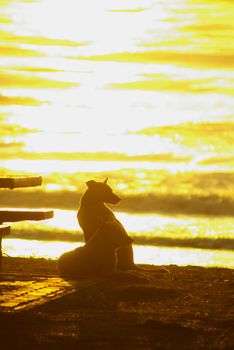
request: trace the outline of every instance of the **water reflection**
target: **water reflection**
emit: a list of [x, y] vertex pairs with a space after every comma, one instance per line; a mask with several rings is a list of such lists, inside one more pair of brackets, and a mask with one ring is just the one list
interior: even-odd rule
[[[234, 268], [234, 252], [226, 251], [218, 251], [197, 249], [169, 248], [157, 248], [149, 246], [142, 246], [134, 245], [134, 255], [136, 263], [140, 263], [160, 265], [166, 265], [175, 264], [180, 266], [191, 265], [195, 266], [197, 265], [207, 267], [219, 267]], [[18, 256], [25, 257], [40, 257], [56, 259], [64, 252], [71, 250], [78, 246], [82, 245], [82, 243], [47, 242], [31, 240], [13, 239], [4, 239], [3, 249], [5, 254], [14, 257]]]

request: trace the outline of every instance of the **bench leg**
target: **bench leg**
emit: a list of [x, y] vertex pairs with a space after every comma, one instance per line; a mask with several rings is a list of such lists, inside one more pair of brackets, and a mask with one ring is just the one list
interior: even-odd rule
[[2, 269], [2, 238], [0, 235], [0, 272]]
[[[2, 269], [2, 236], [0, 236], [0, 273]], [[0, 224], [2, 224], [1, 221]]]

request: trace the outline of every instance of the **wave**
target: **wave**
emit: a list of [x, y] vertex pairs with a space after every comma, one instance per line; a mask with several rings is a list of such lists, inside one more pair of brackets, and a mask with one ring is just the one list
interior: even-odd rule
[[135, 195], [125, 198], [121, 205], [121, 209], [130, 212], [152, 212], [164, 214], [180, 214], [195, 215], [218, 216], [233, 216], [234, 208], [234, 199], [230, 197], [226, 196], [216, 195], [205, 195], [195, 194], [191, 195], [175, 194], [169, 194], [164, 194]]
[[231, 53], [211, 53], [189, 52], [168, 51], [156, 50], [151, 51], [147, 50], [148, 51], [128, 52], [122, 52], [99, 55], [87, 56], [68, 56], [67, 58], [79, 60], [100, 61], [108, 61], [132, 63], [156, 64], [165, 63], [197, 68], [213, 68], [232, 69], [234, 62], [234, 55]]
[[[224, 250], [234, 250], [234, 239], [230, 238], [184, 238], [180, 239], [171, 237], [156, 237], [152, 235], [152, 233], [141, 234], [135, 235], [130, 233], [130, 234], [134, 240], [134, 244], [152, 246], [168, 247], [197, 248], [201, 249]], [[11, 239], [15, 238], [44, 241], [74, 242], [84, 242], [83, 237], [83, 233], [79, 230], [75, 231], [71, 230], [64, 230], [52, 228], [53, 229], [43, 228], [36, 228], [28, 229], [14, 228], [14, 230], [10, 236]]]
[[[219, 216], [229, 216], [233, 217], [234, 209], [234, 200], [233, 196], [213, 194], [178, 194], [166, 193], [160, 194], [151, 193], [147, 194], [141, 194], [125, 195], [123, 200], [112, 209], [118, 211], [132, 213], [157, 213], [169, 215], [175, 215], [179, 214], [194, 215]], [[0, 191], [1, 201], [1, 207], [19, 207], [24, 208], [28, 207], [41, 208], [49, 208], [60, 209], [77, 210], [81, 196], [81, 193], [70, 191], [52, 191], [46, 192], [42, 190], [38, 190], [26, 192], [22, 191], [17, 191], [17, 196], [15, 191]]]

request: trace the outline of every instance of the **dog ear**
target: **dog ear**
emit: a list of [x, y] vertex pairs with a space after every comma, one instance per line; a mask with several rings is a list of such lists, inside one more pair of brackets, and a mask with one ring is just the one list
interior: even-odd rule
[[94, 180], [90, 180], [86, 182], [87, 187], [90, 188], [94, 186], [96, 182]]
[[108, 178], [108, 177], [104, 180], [104, 184], [107, 184]]

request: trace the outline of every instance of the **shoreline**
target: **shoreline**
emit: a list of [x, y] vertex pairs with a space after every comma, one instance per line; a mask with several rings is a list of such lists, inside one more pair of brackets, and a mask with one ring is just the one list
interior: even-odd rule
[[[142, 245], [134, 244], [134, 259], [137, 264], [168, 265], [189, 266], [197, 266], [199, 261], [199, 266], [210, 268], [214, 267], [234, 269], [234, 250], [205, 249], [197, 248], [158, 246]], [[82, 242], [70, 242], [33, 240], [18, 238], [6, 237], [3, 241], [3, 248], [6, 255], [14, 257], [30, 258], [35, 259], [51, 259], [56, 260], [60, 255], [66, 251], [72, 250], [84, 243]]]
[[[5, 345], [5, 349], [117, 349], [164, 349], [179, 350], [200, 349], [231, 350], [234, 346], [233, 328], [234, 324], [233, 296], [234, 288], [234, 270], [225, 268], [205, 268], [197, 266], [187, 266], [181, 267], [174, 265], [162, 266], [167, 268], [170, 273], [156, 274], [149, 270], [155, 267], [148, 264], [148, 273], [153, 278], [149, 284], [134, 283], [127, 281], [123, 282], [104, 279], [98, 281], [95, 285], [83, 287], [77, 282], [77, 291], [71, 294], [22, 313], [7, 315], [0, 312], [0, 329], [1, 343]], [[11, 273], [40, 275], [47, 276], [57, 276], [56, 261], [52, 260], [30, 258], [12, 258], [4, 257], [2, 269], [3, 274]], [[13, 329], [17, 329], [13, 338]]]

